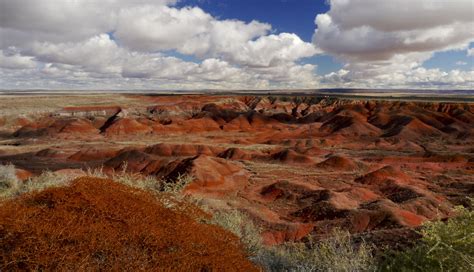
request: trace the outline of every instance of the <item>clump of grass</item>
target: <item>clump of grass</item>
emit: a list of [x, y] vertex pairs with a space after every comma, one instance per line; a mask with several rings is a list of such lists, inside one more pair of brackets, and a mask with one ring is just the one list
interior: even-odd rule
[[22, 194], [37, 191], [41, 191], [48, 188], [54, 187], [58, 187], [67, 185], [75, 176], [63, 173], [59, 173], [48, 171], [44, 171], [41, 175], [30, 178], [28, 180], [21, 182], [16, 176], [15, 171], [15, 167], [12, 165], [8, 165], [6, 166], [0, 166], [0, 198], [5, 199], [12, 198]]
[[165, 207], [177, 211], [181, 211], [184, 209], [188, 209], [191, 203], [187, 201], [183, 201], [183, 197], [182, 192], [185, 187], [194, 180], [193, 176], [188, 174], [180, 175], [173, 181], [165, 181], [152, 176], [147, 176], [137, 173], [127, 171], [128, 164], [124, 162], [121, 170], [117, 172], [105, 173], [103, 168], [88, 169], [85, 174], [89, 177], [104, 178], [111, 179], [116, 182], [122, 184], [149, 192], [153, 193], [156, 197]]
[[121, 170], [117, 172], [105, 173], [103, 167], [91, 169], [86, 169], [86, 176], [92, 177], [113, 179], [116, 182], [132, 187], [141, 189], [155, 193], [159, 191], [159, 185], [161, 181], [155, 177], [151, 176], [147, 176], [127, 171], [128, 165], [126, 162], [122, 166]]
[[86, 175], [90, 177], [104, 178], [108, 178], [122, 184], [152, 192], [157, 193], [163, 192], [177, 196], [179, 196], [185, 187], [194, 180], [194, 176], [187, 174], [179, 174], [175, 181], [170, 181], [166, 182], [153, 176], [148, 176], [137, 173], [127, 171], [128, 166], [125, 161], [122, 165], [121, 170], [117, 172], [105, 173], [102, 167], [98, 168], [91, 169], [87, 169]]
[[16, 171], [14, 165], [9, 164], [7, 165], [0, 165], [0, 198], [4, 198], [9, 197], [15, 194], [19, 189], [21, 185], [19, 180], [16, 175]]
[[20, 188], [19, 187], [18, 194], [28, 193], [35, 191], [41, 191], [48, 188], [65, 186], [69, 184], [69, 183], [75, 176], [70, 174], [62, 173], [58, 173], [50, 171], [44, 171], [38, 176], [30, 178], [24, 182]]
[[237, 210], [221, 210], [213, 213], [213, 217], [210, 223], [220, 226], [236, 235], [245, 246], [247, 251], [250, 256], [256, 256], [263, 249], [260, 231], [255, 225], [249, 217], [245, 214]]
[[184, 109], [182, 113], [182, 117], [183, 116], [188, 119], [191, 119], [196, 117], [202, 112], [200, 107], [196, 106], [191, 107], [193, 108], [188, 109]]
[[[102, 167], [85, 170], [85, 176], [111, 179], [118, 183], [158, 194], [159, 193], [166, 193], [170, 196], [179, 198], [183, 189], [195, 179], [190, 175], [181, 175], [173, 182], [165, 182], [153, 176], [145, 176], [138, 173], [127, 172], [125, 163], [123, 168], [117, 172], [106, 173]], [[0, 165], [0, 199], [12, 198], [21, 194], [36, 191], [41, 191], [48, 188], [54, 187], [67, 186], [72, 179], [77, 178], [77, 174], [60, 173], [49, 171], [44, 171], [41, 175], [32, 177], [23, 182], [19, 181], [16, 175], [14, 165]]]
[[178, 194], [182, 192], [186, 186], [192, 182], [193, 182], [194, 178], [192, 175], [188, 174], [179, 174], [175, 181], [167, 182], [162, 182], [161, 185], [161, 191], [165, 192], [166, 193]]
[[288, 243], [284, 245], [263, 250], [259, 254], [259, 255], [253, 260], [267, 271], [342, 271], [346, 272], [367, 271], [376, 271], [375, 260], [372, 255], [372, 246], [364, 242], [356, 246], [353, 242], [349, 233], [345, 231], [334, 230], [328, 239], [320, 241], [315, 241], [311, 237], [307, 243]]
[[457, 208], [458, 216], [450, 219], [445, 222], [439, 221], [429, 222], [425, 224], [420, 232], [422, 236], [420, 243], [413, 248], [400, 252], [393, 252], [387, 255], [380, 268], [381, 271], [474, 271], [474, 212], [461, 207]]

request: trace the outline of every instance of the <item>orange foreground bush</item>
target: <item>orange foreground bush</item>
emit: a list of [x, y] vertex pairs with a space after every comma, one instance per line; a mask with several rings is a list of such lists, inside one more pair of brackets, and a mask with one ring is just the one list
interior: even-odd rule
[[107, 180], [85, 177], [73, 181], [72, 186], [48, 189], [40, 192], [25, 195], [0, 205], [0, 271], [21, 270], [88, 270], [125, 270], [130, 271], [141, 270], [154, 271], [158, 270], [207, 271], [259, 271], [256, 267], [248, 260], [237, 237], [223, 229], [214, 225], [200, 223], [195, 220], [201, 211], [196, 208], [188, 207], [176, 209], [168, 209], [152, 194]]

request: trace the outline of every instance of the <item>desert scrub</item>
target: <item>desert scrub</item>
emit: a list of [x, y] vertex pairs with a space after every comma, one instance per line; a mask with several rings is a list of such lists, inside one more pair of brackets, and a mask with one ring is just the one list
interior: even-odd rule
[[460, 207], [457, 208], [458, 216], [450, 219], [446, 222], [438, 221], [425, 223], [420, 232], [422, 236], [420, 243], [416, 246], [403, 252], [396, 252], [388, 254], [380, 267], [380, 271], [474, 271], [474, 212]]
[[159, 184], [161, 184], [160, 188], [163, 192], [167, 193], [178, 194], [182, 192], [186, 186], [192, 182], [193, 182], [194, 178], [192, 175], [188, 174], [179, 174], [176, 180], [172, 181], [164, 182], [164, 181]]
[[157, 199], [167, 208], [175, 210], [180, 210], [188, 208], [188, 206], [193, 205], [182, 193], [185, 187], [194, 180], [194, 176], [187, 174], [180, 174], [175, 180], [169, 181], [165, 181], [152, 176], [146, 176], [139, 173], [135, 173], [127, 171], [127, 163], [124, 162], [120, 171], [108, 173], [104, 173], [103, 168], [88, 169], [86, 172], [86, 176], [99, 178], [110, 179], [115, 182], [146, 191], [154, 194]]
[[2, 242], [0, 248], [0, 271], [185, 271], [259, 271], [257, 267], [249, 261], [243, 247], [236, 236], [217, 226], [198, 222], [194, 217], [200, 217], [201, 213], [196, 207], [188, 206], [192, 209], [168, 209], [151, 193], [115, 182], [109, 179], [82, 177], [70, 182], [68, 186], [53, 188], [27, 194], [5, 201], [0, 210], [0, 225]]
[[101, 167], [100, 168], [88, 169], [86, 172], [86, 176], [92, 177], [103, 178], [109, 178], [117, 182], [133, 187], [156, 193], [162, 192], [172, 194], [176, 196], [180, 195], [186, 186], [194, 180], [194, 176], [187, 174], [179, 174], [175, 180], [169, 181], [165, 181], [157, 178], [153, 176], [146, 176], [139, 173], [130, 172], [127, 170], [128, 164], [124, 162], [121, 169], [117, 172], [105, 173]]
[[[32, 177], [25, 181], [19, 181], [15, 174], [11, 175], [11, 173], [15, 173], [15, 169], [14, 166], [7, 166], [8, 172], [0, 167], [0, 172], [5, 173], [10, 173], [8, 180], [3, 174], [0, 178], [0, 184], [2, 184], [0, 190], [0, 194], [2, 199], [6, 199], [15, 197], [25, 193], [33, 192], [37, 191], [41, 191], [48, 188], [64, 186], [68, 185], [70, 180], [74, 178], [75, 176], [62, 173], [57, 173], [49, 171], [45, 171], [39, 176]], [[6, 187], [5, 184], [10, 184]]]
[[263, 247], [261, 238], [260, 231], [255, 225], [251, 219], [245, 214], [237, 210], [221, 210], [219, 211], [215, 211], [211, 220], [210, 223], [220, 226], [225, 229], [236, 235], [245, 246], [247, 251], [250, 256], [255, 256], [259, 254]]
[[0, 198], [7, 198], [12, 196], [16, 194], [20, 187], [20, 182], [17, 177], [16, 175], [16, 171], [14, 165], [8, 164], [10, 165], [0, 165]]
[[44, 190], [48, 188], [59, 187], [68, 185], [69, 183], [75, 176], [70, 174], [53, 172], [49, 171], [44, 171], [38, 176], [29, 178], [29, 179], [23, 182], [18, 191], [18, 194], [22, 194], [36, 191], [40, 191]]
[[121, 170], [116, 172], [114, 171], [110, 173], [105, 173], [102, 167], [90, 169], [86, 169], [86, 176], [100, 178], [106, 178], [114, 180], [114, 181], [128, 186], [137, 188], [155, 193], [159, 191], [159, 187], [158, 185], [161, 181], [152, 176], [147, 176], [127, 171], [128, 165], [126, 162], [122, 166]]
[[289, 243], [279, 246], [262, 250], [253, 261], [258, 264], [267, 271], [338, 271], [345, 272], [368, 271], [375, 271], [376, 267], [375, 260], [372, 255], [372, 246], [364, 242], [357, 245], [354, 244], [349, 233], [345, 231], [338, 230], [334, 230], [330, 235], [328, 239], [317, 241], [310, 237], [307, 243], [297, 242], [299, 243]]
[[[60, 172], [44, 171], [38, 176], [34, 176], [23, 182], [19, 181], [16, 175], [15, 165], [0, 165], [0, 199], [5, 199], [17, 196], [26, 193], [36, 191], [41, 191], [48, 188], [54, 187], [67, 186], [71, 180], [78, 177], [78, 174], [71, 174]], [[193, 181], [194, 178], [190, 175], [179, 175], [175, 181], [166, 182], [153, 176], [147, 176], [126, 171], [126, 164], [120, 171], [107, 173], [101, 167], [92, 169], [86, 169], [84, 176], [110, 179], [116, 182], [132, 187], [140, 189], [157, 194], [162, 193], [166, 193], [175, 197], [181, 197], [181, 193], [185, 186]]]

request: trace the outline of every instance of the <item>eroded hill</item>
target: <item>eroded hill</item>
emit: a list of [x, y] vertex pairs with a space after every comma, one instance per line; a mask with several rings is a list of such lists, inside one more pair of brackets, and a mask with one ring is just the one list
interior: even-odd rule
[[393, 233], [418, 226], [427, 220], [450, 217], [454, 205], [468, 205], [467, 196], [474, 196], [474, 104], [463, 103], [420, 102], [355, 100], [309, 97], [201, 96], [194, 96], [125, 96], [120, 99], [104, 100], [97, 106], [91, 97], [90, 106], [83, 98], [79, 107], [72, 100], [69, 107], [51, 108], [42, 113], [4, 116], [0, 118], [2, 140], [0, 144], [0, 163], [12, 163], [23, 171], [21, 175], [38, 174], [45, 170], [83, 169], [103, 167], [104, 171], [129, 171], [153, 176], [164, 182], [174, 182], [178, 176], [191, 175], [194, 181], [185, 188], [185, 193], [198, 197], [210, 207], [237, 209], [249, 215], [263, 230], [263, 238], [268, 245], [301, 239], [309, 234], [323, 235], [335, 228], [342, 228], [354, 233], [375, 234], [382, 242]]

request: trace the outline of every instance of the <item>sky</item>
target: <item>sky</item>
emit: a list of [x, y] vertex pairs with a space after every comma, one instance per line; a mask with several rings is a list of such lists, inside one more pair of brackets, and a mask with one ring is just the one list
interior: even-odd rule
[[0, 0], [0, 89], [13, 89], [156, 90], [193, 90], [210, 89], [231, 90], [240, 89], [263, 90], [274, 89], [365, 88], [474, 89], [474, 0], [204, 0]]

